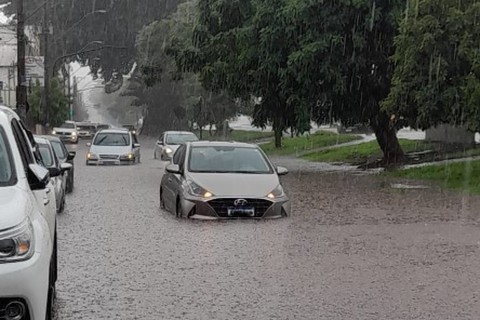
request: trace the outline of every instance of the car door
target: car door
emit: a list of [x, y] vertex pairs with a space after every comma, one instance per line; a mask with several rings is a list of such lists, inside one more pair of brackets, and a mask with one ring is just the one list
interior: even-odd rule
[[[53, 190], [53, 186], [49, 183], [45, 189], [37, 190], [31, 190], [34, 196], [42, 215], [49, 225], [52, 240], [53, 242], [56, 220], [56, 203], [55, 194]], [[13, 119], [11, 124], [14, 137], [19, 148], [24, 168], [28, 168], [29, 165], [39, 162], [38, 154], [35, 155], [33, 135], [29, 140], [27, 132], [17, 120]]]
[[160, 158], [162, 151], [164, 143], [164, 135], [162, 134], [156, 142], [155, 149], [155, 158]]
[[[180, 185], [181, 181], [181, 174], [176, 174], [165, 172], [166, 177], [165, 190], [164, 189], [165, 195], [164, 200], [167, 208], [173, 212], [176, 208], [176, 199], [179, 192]], [[176, 164], [180, 166], [185, 160], [186, 147], [187, 146], [183, 145], [176, 151], [172, 159], [172, 164]]]
[[132, 146], [133, 153], [135, 157], [135, 159], [140, 159], [140, 149], [137, 137], [135, 134], [131, 134], [132, 140], [133, 141]]

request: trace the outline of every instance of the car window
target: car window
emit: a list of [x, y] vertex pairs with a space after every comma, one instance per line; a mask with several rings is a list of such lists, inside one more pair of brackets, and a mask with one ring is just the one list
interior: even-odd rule
[[16, 143], [19, 149], [23, 165], [26, 172], [27, 172], [29, 164], [34, 163], [34, 159], [31, 147], [20, 125], [17, 120], [13, 119], [11, 125], [12, 123], [12, 129]]
[[0, 186], [4, 186], [13, 185], [15, 178], [15, 174], [11, 152], [6, 135], [4, 129], [0, 126]]
[[40, 153], [43, 165], [48, 168], [54, 166], [54, 157], [52, 153], [51, 154], [51, 150], [47, 144], [37, 143], [38, 149]]
[[164, 141], [163, 142], [164, 138], [164, 135], [163, 134], [159, 137], [158, 142], [159, 140], [162, 144]]
[[75, 129], [75, 124], [71, 123], [64, 123], [59, 127], [62, 128], [71, 129]]
[[233, 173], [243, 173], [266, 174], [272, 173], [272, 169], [261, 152], [256, 148], [224, 146], [210, 146], [206, 147], [192, 147], [189, 158], [189, 171], [194, 172], [210, 172]]
[[51, 144], [55, 153], [55, 154], [58, 158], [63, 160], [67, 158], [67, 153], [62, 143], [58, 141], [51, 141]]
[[136, 135], [132, 134], [133, 143], [135, 144], [138, 143], [138, 140]]
[[196, 135], [192, 134], [180, 134], [170, 133], [172, 134], [167, 134], [166, 139], [166, 144], [171, 145], [179, 145], [188, 142], [198, 141], [198, 137]]
[[128, 133], [99, 133], [95, 138], [93, 145], [102, 146], [129, 146], [130, 144], [130, 138]]
[[176, 151], [173, 156], [172, 161], [173, 164], [177, 164], [180, 165], [181, 158], [183, 153], [184, 153], [185, 148], [184, 144], [183, 146], [180, 146]]

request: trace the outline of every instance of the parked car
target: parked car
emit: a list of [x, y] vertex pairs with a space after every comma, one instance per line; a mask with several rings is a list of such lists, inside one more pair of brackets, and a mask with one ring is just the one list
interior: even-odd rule
[[125, 129], [110, 129], [97, 132], [92, 143], [88, 143], [89, 150], [86, 157], [86, 165], [117, 164], [117, 165], [124, 164], [130, 164], [139, 163], [141, 158], [140, 149], [140, 144], [138, 143], [136, 135]]
[[214, 142], [201, 141], [186, 143], [178, 148], [173, 157], [172, 163], [166, 166], [166, 171], [162, 178], [160, 188], [160, 206], [180, 217], [211, 219], [238, 218], [275, 218], [288, 216], [290, 212], [290, 202], [279, 180], [279, 176], [287, 174], [288, 170], [282, 167], [274, 167], [260, 148], [256, 145], [231, 142]]
[[78, 143], [79, 139], [79, 136], [77, 126], [75, 122], [71, 121], [66, 121], [62, 126], [53, 128], [52, 135], [59, 137], [61, 140], [67, 143]]
[[76, 122], [78, 133], [79, 138], [86, 139], [91, 139], [97, 131], [97, 127], [95, 123], [87, 122]]
[[0, 106], [0, 319], [14, 319], [49, 320], [53, 319], [53, 309], [57, 276], [57, 260], [56, 217], [55, 196], [51, 189], [50, 179], [61, 172], [51, 172], [42, 166], [38, 159], [38, 155], [32, 134], [25, 129], [17, 115], [9, 108]]
[[74, 188], [74, 176], [75, 172], [74, 159], [76, 155], [76, 151], [69, 151], [63, 143], [58, 137], [52, 136], [42, 136], [49, 140], [53, 148], [55, 154], [60, 162], [61, 163], [67, 163], [71, 164], [72, 168], [65, 172], [66, 178], [66, 192], [71, 193]]
[[198, 137], [194, 133], [185, 131], [166, 131], [160, 136], [155, 145], [154, 150], [154, 159], [160, 159], [164, 161], [169, 161], [172, 157], [175, 152], [180, 145], [188, 142], [199, 141]]
[[124, 124], [126, 125], [122, 125], [122, 128], [128, 129], [131, 132], [136, 135], [137, 134], [137, 130], [135, 126], [134, 125]]
[[63, 212], [65, 207], [66, 195], [67, 176], [65, 173], [72, 168], [71, 164], [64, 162], [62, 163], [57, 157], [49, 140], [43, 137], [35, 136], [35, 141], [42, 160], [43, 165], [48, 169], [50, 173], [52, 186], [55, 193], [56, 203], [56, 207], [57, 213]]

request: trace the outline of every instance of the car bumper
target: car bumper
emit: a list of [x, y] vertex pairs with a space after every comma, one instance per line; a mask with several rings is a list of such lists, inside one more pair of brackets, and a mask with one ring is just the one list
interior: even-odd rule
[[285, 197], [274, 199], [273, 200], [266, 197], [262, 198], [254, 198], [244, 197], [248, 201], [263, 202], [262, 208], [253, 205], [255, 211], [254, 215], [245, 214], [240, 216], [236, 215], [230, 215], [224, 210], [219, 210], [218, 206], [212, 205], [213, 201], [225, 199], [221, 197], [214, 197], [208, 200], [203, 198], [188, 195], [184, 196], [181, 204], [182, 212], [182, 217], [186, 217], [196, 219], [210, 220], [229, 219], [272, 219], [284, 217], [290, 215], [291, 205], [289, 198], [285, 196]]
[[65, 135], [54, 135], [57, 137], [62, 141], [66, 143], [73, 143], [78, 141], [78, 137], [77, 136]]
[[91, 160], [87, 160], [86, 163], [88, 165], [131, 165], [135, 163], [135, 159], [129, 160], [115, 160], [89, 159]]
[[79, 133], [79, 138], [86, 139], [91, 139], [93, 136], [93, 134], [89, 133]]
[[[41, 320], [45, 319], [48, 293], [49, 272], [50, 262], [50, 253], [45, 243], [43, 248], [36, 248], [36, 251], [30, 259], [25, 261], [0, 264], [0, 299], [4, 304], [13, 301], [21, 301], [25, 303], [27, 311], [30, 316], [30, 320]], [[39, 245], [37, 240], [37, 246]]]

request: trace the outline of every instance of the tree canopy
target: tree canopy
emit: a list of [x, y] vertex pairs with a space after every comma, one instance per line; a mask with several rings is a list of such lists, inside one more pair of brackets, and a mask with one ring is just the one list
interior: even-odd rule
[[454, 125], [463, 125], [474, 131], [480, 130], [480, 48], [478, 42], [480, 38], [480, 2], [473, 0], [410, 0], [406, 11], [401, 23], [399, 35], [395, 39], [396, 51], [394, 56], [395, 70], [391, 92], [384, 104], [386, 110], [399, 118], [403, 117], [410, 126], [423, 129], [442, 123], [448, 123]]

